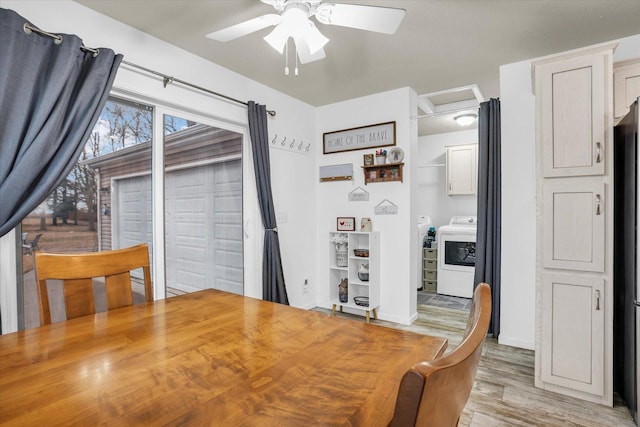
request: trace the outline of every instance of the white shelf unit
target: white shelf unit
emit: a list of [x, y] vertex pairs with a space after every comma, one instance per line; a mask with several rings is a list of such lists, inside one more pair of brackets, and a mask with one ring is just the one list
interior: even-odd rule
[[[348, 238], [348, 256], [347, 267], [337, 267], [336, 262], [336, 248], [334, 243], [329, 243], [330, 251], [329, 284], [330, 290], [329, 294], [330, 302], [333, 306], [332, 315], [339, 306], [341, 312], [345, 307], [350, 309], [364, 311], [368, 322], [371, 314], [377, 320], [377, 309], [379, 305], [380, 267], [379, 232], [330, 232], [329, 239], [338, 234], [346, 234]], [[343, 278], [348, 278], [348, 302], [339, 302], [339, 283]], [[358, 271], [361, 264], [369, 264], [369, 281], [359, 280]], [[369, 297], [369, 307], [357, 305], [353, 299], [358, 296]], [[359, 257], [354, 254], [354, 249], [369, 249], [369, 257]]]

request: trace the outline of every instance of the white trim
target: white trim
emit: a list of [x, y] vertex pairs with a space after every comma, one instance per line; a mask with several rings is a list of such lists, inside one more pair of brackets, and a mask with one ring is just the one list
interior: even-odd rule
[[162, 108], [159, 103], [154, 103], [153, 130], [151, 165], [151, 190], [152, 212], [152, 238], [153, 252], [152, 250], [153, 275], [154, 299], [157, 300], [166, 298], [166, 274], [165, 251], [164, 184], [164, 150], [165, 146], [164, 141], [164, 113]]
[[501, 333], [498, 337], [498, 344], [505, 345], [520, 348], [531, 350], [535, 350], [535, 343], [530, 341], [522, 340], [521, 339], [508, 337]]
[[2, 334], [18, 331], [18, 313], [16, 263], [16, 233], [15, 228], [0, 238], [0, 311], [2, 323]]

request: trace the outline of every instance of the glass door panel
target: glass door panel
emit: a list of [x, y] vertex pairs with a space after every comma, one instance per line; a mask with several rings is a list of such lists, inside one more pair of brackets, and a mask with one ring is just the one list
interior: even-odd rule
[[165, 172], [164, 181], [165, 203], [165, 250], [166, 292], [168, 297], [209, 288], [243, 294], [243, 249], [242, 220], [243, 216], [242, 193], [242, 134], [170, 115], [164, 115], [165, 134], [164, 138]]
[[[53, 191], [51, 195], [22, 221], [23, 308], [24, 328], [39, 327], [38, 301], [33, 256], [33, 250], [61, 253], [110, 250], [147, 242], [152, 251], [151, 224], [151, 155], [153, 107], [116, 98], [109, 98], [79, 160], [67, 178]], [[52, 310], [56, 311], [54, 305], [63, 303], [61, 292], [53, 287], [54, 293], [51, 297]]]

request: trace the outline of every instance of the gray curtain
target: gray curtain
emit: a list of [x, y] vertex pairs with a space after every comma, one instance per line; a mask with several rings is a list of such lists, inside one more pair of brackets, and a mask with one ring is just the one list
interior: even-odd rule
[[266, 107], [249, 100], [248, 107], [248, 119], [255, 172], [257, 190], [263, 225], [265, 230], [264, 239], [263, 262], [263, 300], [289, 305], [282, 266], [280, 249], [271, 185], [269, 149], [268, 138]]
[[478, 129], [479, 133], [478, 148], [477, 233], [476, 250], [476, 263], [474, 283], [486, 282], [491, 286], [492, 302], [492, 314], [489, 332], [497, 338], [500, 331], [500, 293], [501, 237], [501, 134], [500, 103], [498, 99], [491, 99], [480, 104]]
[[65, 179], [78, 159], [106, 101], [122, 57], [108, 49], [100, 48], [97, 57], [81, 49], [82, 40], [75, 35], [61, 34], [63, 43], [55, 44], [53, 38], [34, 33], [26, 34], [23, 27], [25, 23], [32, 24], [12, 10], [0, 8], [0, 110], [0, 236], [4, 235], [13, 228], [30, 212], [36, 207]]

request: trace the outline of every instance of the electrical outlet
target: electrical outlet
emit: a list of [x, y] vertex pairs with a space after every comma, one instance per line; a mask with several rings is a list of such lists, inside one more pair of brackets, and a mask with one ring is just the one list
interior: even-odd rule
[[304, 282], [303, 289], [303, 293], [306, 294], [307, 294], [309, 289], [308, 290], [309, 286], [308, 283], [308, 279], [305, 279]]

